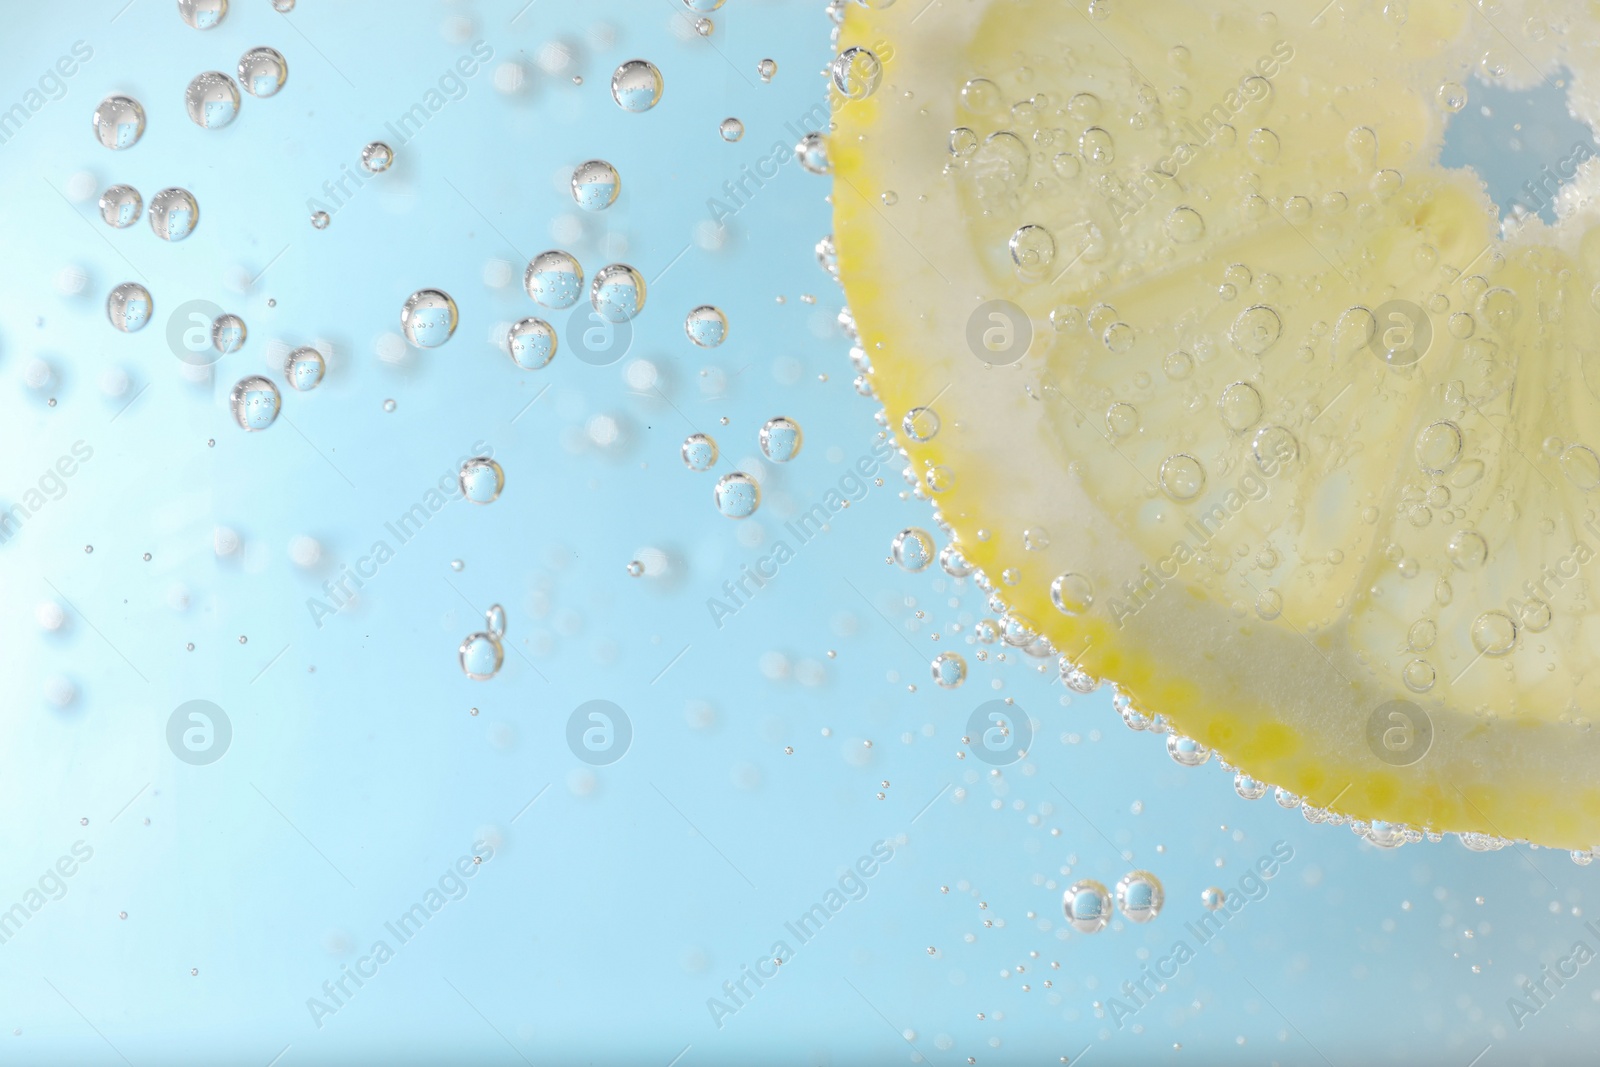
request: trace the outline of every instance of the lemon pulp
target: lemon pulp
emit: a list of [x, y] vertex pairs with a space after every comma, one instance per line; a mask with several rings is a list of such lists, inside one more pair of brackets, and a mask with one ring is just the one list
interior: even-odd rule
[[831, 158], [838, 269], [859, 339], [863, 387], [882, 401], [922, 493], [1008, 606], [1007, 639], [1054, 648], [1072, 679], [1107, 677], [1135, 704], [1248, 774], [1350, 818], [1382, 845], [1405, 839], [1396, 826], [1458, 834], [1478, 848], [1517, 838], [1584, 852], [1600, 841], [1600, 745], [1588, 717], [1600, 690], [1600, 614], [1588, 591], [1600, 548], [1600, 345], [1596, 344], [1600, 235], [1590, 198], [1600, 179], [1575, 158], [1554, 229], [1533, 218], [1506, 233], [1476, 175], [1437, 164], [1445, 126], [1480, 77], [1524, 86], [1574, 70], [1574, 113], [1594, 126], [1596, 100], [1566, 42], [1588, 39], [1593, 5], [1275, 4], [1270, 12], [1231, 4], [903, 0], [847, 7], [838, 39]]

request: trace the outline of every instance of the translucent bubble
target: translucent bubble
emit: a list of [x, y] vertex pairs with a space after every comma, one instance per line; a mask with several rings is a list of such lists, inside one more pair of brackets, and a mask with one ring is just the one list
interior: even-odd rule
[[296, 390], [303, 392], [314, 389], [323, 379], [327, 367], [324, 358], [318, 349], [308, 346], [294, 349], [286, 356], [284, 372], [287, 383]]
[[933, 409], [928, 407], [916, 407], [907, 412], [902, 421], [902, 430], [912, 441], [922, 443], [932, 440], [939, 432], [941, 425], [939, 417]]
[[1600, 458], [1595, 451], [1584, 445], [1574, 445], [1569, 447], [1561, 454], [1559, 462], [1562, 471], [1571, 482], [1583, 491], [1588, 492], [1600, 487]]
[[1185, 767], [1194, 767], [1202, 765], [1209, 760], [1211, 754], [1209, 748], [1197, 741], [1172, 733], [1167, 739], [1167, 750], [1170, 757], [1176, 762]]
[[882, 64], [876, 54], [866, 48], [854, 46], [843, 49], [834, 59], [831, 68], [832, 81], [837, 91], [848, 99], [859, 100], [871, 95], [879, 86], [883, 70]]
[[759, 485], [750, 475], [742, 472], [734, 472], [721, 477], [714, 488], [714, 500], [719, 511], [726, 517], [740, 519], [748, 517], [756, 511], [760, 503], [761, 493]]
[[685, 439], [680, 450], [682, 459], [686, 467], [693, 471], [705, 471], [711, 469], [716, 462], [719, 454], [718, 446], [713, 438], [703, 433], [693, 433]]
[[92, 123], [95, 134], [102, 145], [113, 150], [127, 149], [137, 143], [142, 136], [146, 123], [144, 110], [138, 101], [128, 96], [113, 95], [103, 99], [93, 112]]
[[1052, 234], [1045, 227], [1031, 224], [1018, 228], [1008, 241], [1008, 247], [1014, 264], [1025, 274], [1041, 272], [1054, 262], [1056, 254], [1056, 243]]
[[797, 456], [802, 447], [803, 435], [800, 425], [792, 419], [780, 416], [768, 420], [762, 427], [759, 433], [759, 444], [764, 455], [773, 462], [780, 463], [788, 462]]
[[361, 154], [362, 167], [370, 173], [381, 173], [390, 168], [394, 159], [393, 149], [386, 143], [379, 141], [374, 141], [364, 147]]
[[1221, 909], [1226, 904], [1226, 893], [1218, 887], [1208, 887], [1202, 891], [1201, 896], [1202, 905], [1209, 910], [1214, 911]]
[[606, 266], [597, 272], [591, 284], [590, 299], [595, 311], [608, 321], [615, 323], [633, 319], [643, 308], [646, 301], [646, 283], [642, 275], [630, 265], [618, 263]]
[[725, 314], [717, 307], [710, 305], [702, 305], [691, 310], [686, 317], [685, 330], [688, 337], [693, 343], [701, 347], [710, 348], [720, 345], [726, 339], [728, 328], [728, 321]]
[[212, 345], [217, 352], [227, 354], [238, 351], [244, 345], [248, 332], [245, 322], [237, 314], [222, 314], [212, 321], [210, 334]]
[[531, 316], [520, 320], [509, 327], [507, 340], [510, 357], [520, 368], [528, 370], [538, 370], [549, 364], [557, 352], [558, 342], [556, 331], [547, 321]]
[[180, 15], [186, 24], [195, 29], [206, 30], [217, 26], [226, 15], [228, 8], [228, 0], [178, 0], [178, 8]]
[[1475, 570], [1481, 568], [1487, 560], [1488, 546], [1483, 536], [1472, 530], [1458, 530], [1451, 537], [1447, 545], [1447, 552], [1452, 563], [1463, 570]]
[[1086, 613], [1094, 603], [1093, 586], [1089, 579], [1082, 574], [1070, 572], [1058, 576], [1051, 584], [1051, 600], [1055, 607], [1064, 614], [1077, 616]]
[[965, 158], [974, 154], [979, 146], [979, 140], [976, 133], [969, 127], [955, 127], [951, 132], [949, 138], [950, 153], [958, 158]]
[[1271, 129], [1260, 128], [1252, 132], [1247, 139], [1247, 149], [1252, 158], [1258, 163], [1269, 165], [1277, 161], [1281, 147], [1280, 139]]
[[1129, 871], [1115, 886], [1117, 904], [1125, 918], [1134, 923], [1146, 923], [1157, 917], [1164, 902], [1164, 891], [1160, 880], [1151, 872], [1143, 870]]
[[636, 113], [648, 111], [658, 103], [662, 95], [664, 84], [660, 71], [654, 64], [642, 59], [634, 59], [621, 64], [613, 74], [610, 85], [612, 98], [623, 110]]
[[1084, 160], [1103, 168], [1109, 166], [1115, 159], [1114, 143], [1110, 133], [1100, 127], [1092, 127], [1084, 131], [1080, 138], [1079, 145], [1080, 154]]
[[1181, 206], [1171, 210], [1164, 223], [1164, 231], [1168, 237], [1176, 243], [1185, 244], [1195, 242], [1205, 235], [1205, 223], [1200, 213], [1187, 206]]
[[412, 344], [421, 348], [436, 348], [450, 339], [458, 323], [458, 309], [452, 298], [445, 292], [434, 289], [423, 289], [414, 293], [404, 302], [400, 317], [403, 333]]
[[230, 394], [230, 409], [237, 424], [247, 431], [261, 431], [272, 425], [280, 411], [281, 397], [276, 385], [268, 378], [261, 376], [248, 376], [236, 383]]
[[497, 638], [504, 638], [506, 631], [506, 612], [500, 604], [494, 604], [485, 613], [485, 623], [487, 632]]
[[192, 121], [203, 128], [216, 129], [224, 127], [231, 123], [238, 114], [240, 103], [239, 89], [233, 79], [218, 71], [207, 71], [196, 76], [189, 84], [185, 93], [185, 103], [188, 114]]
[[1517, 623], [1505, 612], [1494, 610], [1480, 614], [1472, 623], [1470, 635], [1474, 646], [1480, 653], [1493, 657], [1504, 656], [1514, 648], [1517, 636]]
[[310, 216], [311, 223], [316, 230], [325, 230], [331, 224], [331, 216], [327, 212], [318, 210]]
[[1260, 420], [1263, 412], [1263, 402], [1259, 391], [1252, 385], [1246, 382], [1237, 382], [1228, 386], [1221, 395], [1218, 406], [1224, 423], [1234, 432], [1242, 432], [1251, 428]]
[[620, 191], [620, 176], [611, 164], [603, 160], [590, 160], [579, 165], [575, 170], [571, 179], [571, 190], [574, 200], [581, 209], [592, 212], [606, 209], [615, 203]]
[[708, 13], [716, 11], [722, 7], [726, 0], [683, 0], [684, 6], [691, 11], [698, 13]]
[[1271, 476], [1298, 458], [1299, 443], [1290, 430], [1284, 427], [1273, 425], [1264, 427], [1256, 433], [1252, 446], [1252, 452], [1258, 466], [1263, 472]]
[[294, 11], [296, 0], [272, 0], [272, 4], [273, 8], [276, 12], [285, 14]]
[[503, 664], [504, 653], [500, 640], [492, 634], [485, 632], [470, 634], [461, 644], [458, 651], [460, 667], [468, 678], [479, 681], [493, 678]]
[[939, 563], [946, 573], [957, 578], [963, 578], [971, 574], [974, 568], [965, 558], [954, 543], [949, 543], [939, 554]]
[[1268, 785], [1240, 772], [1235, 778], [1234, 785], [1236, 793], [1242, 798], [1248, 800], [1259, 800], [1267, 793]]
[[571, 307], [579, 300], [583, 287], [584, 272], [577, 259], [569, 253], [561, 250], [549, 250], [536, 255], [530, 262], [525, 274], [525, 289], [534, 301], [544, 307], [558, 310]]
[[1086, 879], [1074, 883], [1065, 890], [1063, 898], [1063, 910], [1068, 923], [1080, 933], [1091, 934], [1102, 930], [1109, 922], [1112, 916], [1112, 902], [1111, 895], [1103, 884], [1094, 880]]
[[465, 499], [476, 504], [487, 504], [496, 501], [504, 488], [504, 473], [500, 465], [493, 459], [486, 457], [476, 457], [463, 462], [458, 475], [458, 482]]
[[778, 68], [777, 62], [769, 58], [764, 58], [757, 63], [757, 71], [759, 76], [764, 83], [770, 83], [777, 72]]
[[737, 117], [727, 117], [719, 125], [719, 133], [723, 140], [730, 143], [739, 141], [744, 133], [744, 124]]
[[125, 228], [136, 222], [142, 212], [143, 206], [142, 197], [136, 189], [129, 185], [119, 184], [108, 188], [100, 196], [98, 206], [103, 219], [109, 225], [116, 228]]
[[239, 60], [237, 71], [240, 85], [253, 96], [260, 98], [271, 97], [281, 90], [286, 82], [288, 72], [286, 60], [281, 53], [270, 47], [260, 46], [247, 51]]
[[198, 222], [198, 203], [191, 193], [182, 188], [172, 187], [161, 190], [152, 197], [147, 215], [152, 229], [159, 238], [169, 241], [181, 241], [192, 233]]
[[1183, 501], [1192, 499], [1202, 491], [1206, 481], [1204, 469], [1195, 457], [1185, 454], [1177, 454], [1167, 458], [1160, 467], [1159, 480], [1164, 491], [1175, 500]]
[[1459, 83], [1452, 81], [1446, 81], [1440, 85], [1437, 91], [1437, 99], [1441, 107], [1445, 110], [1452, 113], [1459, 112], [1466, 105], [1468, 98], [1467, 90]]
[[109, 295], [107, 301], [107, 314], [112, 326], [125, 333], [137, 332], [149, 321], [153, 313], [153, 303], [149, 292], [144, 286], [132, 281], [116, 286]]
[[1418, 435], [1415, 446], [1415, 452], [1418, 464], [1422, 470], [1435, 474], [1444, 472], [1459, 458], [1463, 445], [1463, 436], [1459, 426], [1448, 420], [1440, 420], [1424, 428]]
[[903, 530], [895, 536], [891, 544], [891, 555], [895, 563], [908, 572], [916, 573], [925, 570], [935, 558], [936, 554], [934, 540], [928, 532], [919, 528], [911, 527]]
[[826, 137], [822, 133], [812, 132], [804, 135], [795, 147], [795, 156], [805, 170], [813, 174], [822, 175], [828, 174], [831, 170]]
[[1402, 669], [1402, 681], [1412, 692], [1423, 693], [1431, 689], [1436, 679], [1436, 669], [1426, 660], [1419, 657], [1408, 662]]
[[941, 688], [952, 689], [962, 685], [967, 676], [967, 664], [961, 655], [952, 651], [945, 651], [935, 656], [930, 665], [933, 679]]
[[1282, 320], [1272, 308], [1265, 305], [1255, 305], [1241, 312], [1231, 328], [1230, 337], [1236, 347], [1250, 355], [1261, 355], [1280, 339], [1282, 332]]

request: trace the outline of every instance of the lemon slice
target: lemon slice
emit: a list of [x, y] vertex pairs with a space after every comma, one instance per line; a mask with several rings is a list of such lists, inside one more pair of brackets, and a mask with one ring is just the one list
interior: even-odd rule
[[1594, 126], [1594, 102], [1563, 42], [1580, 38], [1572, 10], [1535, 5], [1285, 3], [1267, 12], [1225, 3], [906, 0], [847, 7], [838, 36], [831, 160], [838, 270], [859, 339], [862, 388], [882, 401], [917, 481], [964, 554], [1005, 602], [1007, 641], [1060, 655], [1070, 685], [1108, 678], [1138, 710], [1161, 715], [1180, 763], [1215, 753], [1245, 775], [1301, 798], [1314, 820], [1335, 811], [1380, 845], [1451, 831], [1477, 849], [1524, 839], [1586, 855], [1600, 840], [1600, 741], [1588, 718], [1600, 695], [1600, 611], [1588, 590], [1600, 570], [1600, 318], [1590, 296], [1600, 275], [1600, 233], [1590, 201], [1600, 181], [1578, 157], [1554, 228], [1533, 219], [1507, 234], [1477, 175], [1438, 164], [1446, 124], [1480, 77], [1523, 88], [1574, 69], [1574, 113]]

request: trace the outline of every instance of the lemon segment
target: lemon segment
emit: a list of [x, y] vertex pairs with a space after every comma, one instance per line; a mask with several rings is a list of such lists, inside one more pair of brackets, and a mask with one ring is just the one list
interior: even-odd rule
[[1600, 742], [1587, 717], [1600, 695], [1600, 614], [1587, 591], [1600, 550], [1600, 315], [1591, 299], [1600, 268], [1594, 199], [1600, 175], [1581, 167], [1553, 228], [1534, 220], [1507, 234], [1477, 175], [1438, 165], [1446, 125], [1482, 74], [1514, 87], [1575, 70], [1574, 109], [1592, 122], [1580, 64], [1561, 51], [1575, 14], [1535, 4], [1497, 17], [1527, 28], [1513, 52], [1489, 15], [1463, 4], [1274, 4], [1272, 14], [1225, 3], [903, 2], [847, 9], [838, 48], [871, 50], [882, 70], [862, 96], [862, 56], [852, 53], [829, 137], [838, 268], [869, 373], [914, 474], [961, 546], [1008, 604], [1010, 632], [1025, 644], [1035, 633], [1086, 675], [1112, 680], [1134, 703], [1250, 775], [1353, 819], [1584, 850], [1600, 843]]

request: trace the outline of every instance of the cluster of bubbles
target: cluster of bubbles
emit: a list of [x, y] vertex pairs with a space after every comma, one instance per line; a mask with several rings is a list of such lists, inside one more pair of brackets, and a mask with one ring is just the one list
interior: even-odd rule
[[[1070, 926], [1081, 933], [1092, 934], [1105, 928], [1113, 916], [1113, 897], [1104, 884], [1092, 879], [1082, 879], [1070, 885], [1063, 893], [1063, 912]], [[1164, 903], [1164, 891], [1160, 880], [1148, 870], [1134, 870], [1121, 877], [1115, 888], [1116, 906], [1128, 921], [1141, 924], [1152, 921], [1159, 913]]]
[[[713, 496], [716, 508], [724, 516], [736, 519], [747, 518], [755, 513], [761, 502], [761, 488], [756, 478], [743, 471], [733, 471], [721, 477], [714, 487]], [[805, 437], [798, 421], [785, 416], [777, 416], [767, 420], [759, 430], [758, 441], [762, 454], [773, 463], [787, 463], [798, 457]], [[708, 434], [697, 432], [688, 436], [681, 445], [680, 454], [685, 465], [690, 471], [703, 472], [709, 470], [716, 464], [720, 454], [717, 442]]]

